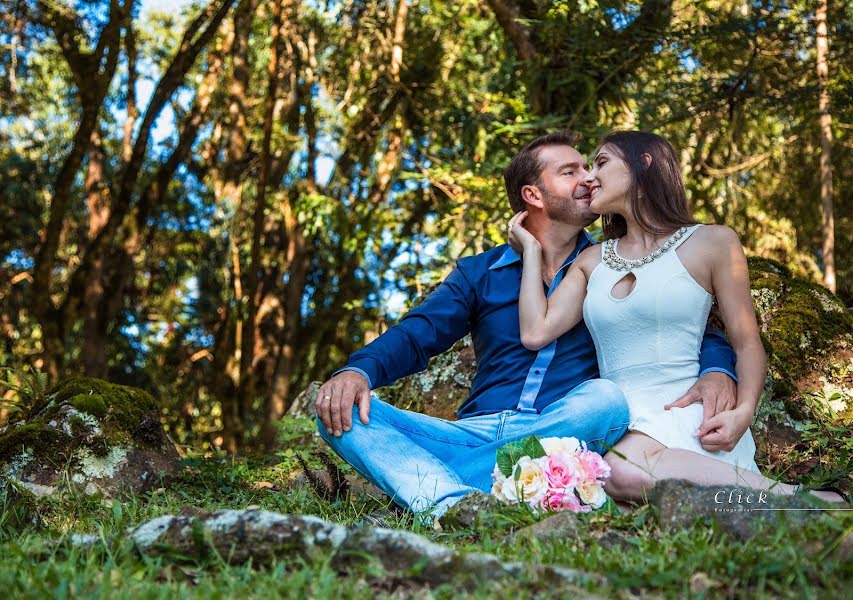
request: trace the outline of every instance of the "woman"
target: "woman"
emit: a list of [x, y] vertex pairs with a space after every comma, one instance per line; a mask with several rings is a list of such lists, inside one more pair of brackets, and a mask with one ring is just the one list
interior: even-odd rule
[[[539, 350], [584, 319], [596, 346], [601, 376], [617, 383], [624, 390], [632, 413], [629, 431], [607, 457], [613, 473], [605, 489], [617, 500], [641, 500], [658, 479], [680, 478], [706, 485], [738, 485], [792, 495], [800, 486], [778, 483], [761, 475], [754, 461], [755, 446], [749, 427], [765, 381], [767, 362], [754, 314], [745, 255], [735, 232], [724, 226], [697, 224], [690, 216], [676, 155], [666, 140], [654, 134], [634, 131], [609, 134], [596, 154], [592, 170], [585, 181], [591, 192], [590, 210], [604, 216], [605, 243], [586, 249], [575, 261], [560, 286], [546, 299], [541, 281], [541, 249], [537, 240], [522, 226], [527, 212], [517, 214], [511, 223], [510, 244], [523, 254], [523, 271], [519, 306], [522, 343], [531, 350]], [[736, 408], [716, 415], [705, 424], [704, 444], [714, 450], [705, 449], [697, 436], [703, 417], [702, 405], [667, 408], [697, 381], [700, 343], [715, 296], [737, 357], [738, 394]], [[841, 496], [831, 492], [812, 492], [825, 500], [838, 501]], [[734, 445], [713, 444], [721, 439], [740, 440]]]

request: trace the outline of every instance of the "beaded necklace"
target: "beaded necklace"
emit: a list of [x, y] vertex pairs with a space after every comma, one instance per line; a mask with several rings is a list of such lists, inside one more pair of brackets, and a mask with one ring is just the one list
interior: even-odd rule
[[618, 255], [617, 249], [618, 239], [612, 239], [604, 241], [603, 261], [612, 269], [618, 271], [627, 271], [635, 269], [651, 263], [669, 250], [687, 231], [689, 227], [682, 227], [675, 232], [662, 246], [647, 256], [637, 259], [626, 259]]

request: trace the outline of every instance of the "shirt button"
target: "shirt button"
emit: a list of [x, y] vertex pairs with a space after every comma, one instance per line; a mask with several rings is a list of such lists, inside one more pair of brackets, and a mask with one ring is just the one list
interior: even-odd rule
[[541, 371], [538, 369], [537, 369], [534, 371], [536, 375], [541, 374]]

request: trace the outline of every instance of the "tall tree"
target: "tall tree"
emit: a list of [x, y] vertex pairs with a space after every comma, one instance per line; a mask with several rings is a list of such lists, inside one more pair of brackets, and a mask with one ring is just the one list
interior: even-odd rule
[[819, 92], [818, 100], [820, 135], [820, 191], [822, 211], [822, 226], [823, 242], [822, 246], [823, 278], [824, 285], [832, 291], [836, 292], [835, 255], [835, 230], [833, 206], [833, 183], [831, 158], [833, 142], [832, 135], [832, 116], [830, 110], [828, 46], [827, 0], [818, 0], [815, 14], [816, 36], [816, 62]]

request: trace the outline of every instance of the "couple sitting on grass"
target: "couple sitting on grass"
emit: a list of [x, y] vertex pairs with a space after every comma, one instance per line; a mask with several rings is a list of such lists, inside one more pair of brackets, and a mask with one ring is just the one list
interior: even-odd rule
[[[316, 401], [319, 432], [336, 453], [401, 506], [425, 517], [439, 517], [468, 494], [490, 491], [498, 447], [526, 437], [575, 437], [605, 456], [612, 470], [604, 490], [617, 502], [641, 501], [658, 480], [676, 477], [704, 485], [739, 486], [781, 494], [795, 494], [800, 488], [763, 477], [754, 462], [755, 446], [749, 427], [766, 378], [767, 363], [753, 309], [746, 258], [736, 234], [725, 226], [698, 224], [691, 218], [676, 156], [666, 139], [650, 133], [634, 131], [608, 134], [589, 165], [575, 148], [577, 137], [566, 131], [537, 138], [514, 157], [505, 172], [506, 190], [515, 215], [509, 225], [509, 244], [458, 260], [456, 267], [427, 299], [381, 336], [351, 356], [347, 365], [321, 386]], [[396, 408], [371, 395], [371, 391], [426, 368], [430, 360], [470, 332], [478, 364], [470, 395], [458, 410], [458, 421], [448, 421]], [[730, 338], [706, 325], [715, 297]], [[584, 230], [601, 215], [606, 241], [597, 245]], [[834, 491], [813, 492], [826, 501], [842, 500]]]

